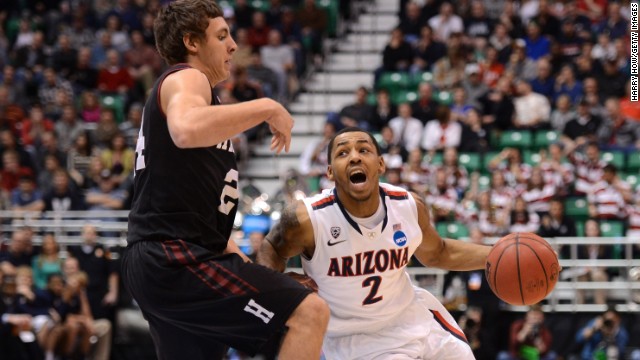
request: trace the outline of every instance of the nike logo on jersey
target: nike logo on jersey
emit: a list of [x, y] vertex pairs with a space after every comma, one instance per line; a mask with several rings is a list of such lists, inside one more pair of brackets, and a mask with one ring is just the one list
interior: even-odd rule
[[340, 243], [347, 241], [348, 240], [344, 240], [333, 242], [330, 240], [327, 242], [328, 246], [333, 246]]

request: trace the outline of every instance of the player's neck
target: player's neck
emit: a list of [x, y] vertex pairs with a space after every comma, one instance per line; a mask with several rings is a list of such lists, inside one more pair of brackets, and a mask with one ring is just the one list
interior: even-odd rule
[[217, 79], [212, 71], [208, 70], [206, 66], [200, 61], [200, 59], [194, 56], [189, 56], [187, 60], [187, 64], [193, 68], [203, 73], [207, 78], [211, 87], [216, 87], [214, 86], [225, 79]]
[[375, 213], [378, 208], [380, 204], [380, 197], [377, 191], [372, 192], [372, 193], [367, 199], [363, 200], [358, 200], [351, 197], [350, 195], [339, 189], [337, 189], [337, 194], [346, 211], [353, 216], [361, 218], [367, 218], [371, 216]]

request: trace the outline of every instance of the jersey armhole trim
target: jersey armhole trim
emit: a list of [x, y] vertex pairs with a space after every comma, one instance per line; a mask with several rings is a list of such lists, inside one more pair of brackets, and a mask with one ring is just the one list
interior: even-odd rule
[[304, 204], [307, 211], [309, 215], [309, 219], [311, 223], [313, 231], [314, 245], [314, 252], [310, 257], [306, 256], [303, 251], [300, 255], [304, 260], [308, 262], [312, 262], [313, 261], [318, 250], [318, 234], [316, 220], [314, 216], [313, 215], [313, 209], [311, 204], [305, 201], [304, 200]]
[[184, 69], [193, 68], [187, 63], [179, 63], [174, 65], [173, 65], [171, 69], [166, 72], [159, 81], [158, 83], [156, 97], [156, 102], [159, 110], [162, 116], [166, 119], [166, 115], [162, 107], [161, 102], [161, 88], [164, 81], [168, 76], [174, 73]]

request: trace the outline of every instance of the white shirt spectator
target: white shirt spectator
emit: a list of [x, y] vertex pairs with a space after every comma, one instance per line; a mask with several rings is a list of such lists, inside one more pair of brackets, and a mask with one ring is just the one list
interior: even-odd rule
[[426, 123], [422, 137], [422, 148], [426, 150], [435, 150], [450, 147], [458, 147], [460, 144], [460, 140], [462, 129], [461, 125], [457, 122], [451, 121], [443, 125], [439, 120], [432, 120]]
[[[626, 204], [623, 195], [614, 186], [603, 180], [602, 180], [592, 186], [592, 187], [587, 196], [588, 202], [595, 207], [596, 212], [595, 217], [602, 219], [622, 219], [625, 215]], [[627, 183], [620, 181], [624, 187], [629, 187]]]
[[464, 32], [464, 24], [462, 20], [459, 16], [454, 14], [446, 15], [439, 14], [431, 18], [428, 22], [429, 26], [433, 29], [435, 38], [443, 42], [447, 41], [452, 33], [460, 33]]
[[393, 130], [394, 136], [394, 142], [403, 144], [407, 151], [414, 150], [420, 146], [423, 130], [423, 126], [420, 120], [413, 117], [404, 118], [399, 116], [390, 120], [388, 126]]
[[537, 119], [541, 119], [541, 121], [549, 121], [551, 109], [548, 99], [544, 96], [534, 92], [529, 93], [529, 94], [518, 97], [514, 100], [514, 104], [516, 112], [516, 116], [518, 123], [522, 126], [535, 125]]

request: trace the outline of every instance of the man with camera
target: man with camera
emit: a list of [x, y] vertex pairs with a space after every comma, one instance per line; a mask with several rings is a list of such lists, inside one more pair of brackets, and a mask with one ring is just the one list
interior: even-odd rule
[[623, 359], [626, 346], [629, 340], [629, 335], [627, 331], [621, 324], [620, 314], [611, 305], [603, 314], [596, 317], [588, 322], [583, 328], [579, 330], [576, 336], [576, 343], [582, 345], [582, 349], [580, 355], [580, 359], [587, 360], [598, 359]]
[[509, 343], [509, 353], [501, 352], [498, 356], [498, 360], [514, 360], [525, 359], [554, 360], [558, 357], [555, 352], [551, 350], [552, 338], [552, 334], [548, 328], [544, 325], [544, 314], [540, 306], [534, 305], [527, 311], [524, 319], [517, 320], [511, 325]]

